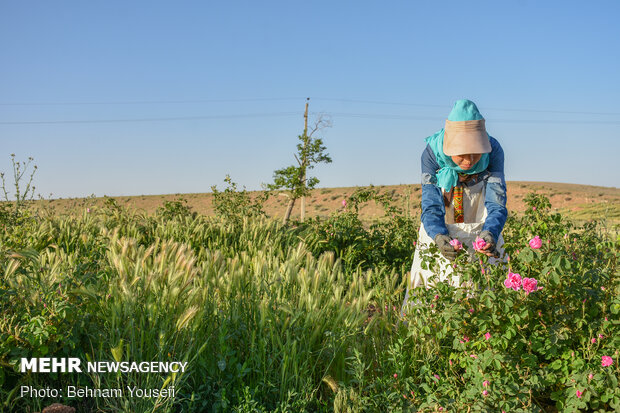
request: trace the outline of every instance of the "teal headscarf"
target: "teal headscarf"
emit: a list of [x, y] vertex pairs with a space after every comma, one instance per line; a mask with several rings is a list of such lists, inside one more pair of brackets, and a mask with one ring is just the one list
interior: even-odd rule
[[[449, 192], [458, 182], [458, 174], [477, 174], [487, 169], [489, 162], [489, 153], [483, 154], [478, 162], [471, 168], [467, 170], [463, 170], [454, 163], [450, 156], [445, 155], [443, 151], [444, 130], [443, 128], [433, 135], [426, 138], [427, 143], [433, 152], [440, 167], [436, 174], [439, 187]], [[468, 100], [458, 100], [455, 104], [448, 118], [451, 121], [462, 121], [483, 119], [475, 104]]]

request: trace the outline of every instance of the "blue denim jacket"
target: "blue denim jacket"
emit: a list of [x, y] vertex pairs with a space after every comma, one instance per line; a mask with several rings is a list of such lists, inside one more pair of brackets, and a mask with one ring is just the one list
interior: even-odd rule
[[[504, 174], [504, 155], [502, 147], [495, 138], [489, 137], [492, 148], [488, 168], [479, 175], [486, 182], [485, 205], [487, 212], [487, 217], [482, 229], [490, 231], [496, 241], [503, 228], [507, 219], [506, 198], [506, 186]], [[441, 190], [437, 185], [436, 173], [440, 168], [431, 149], [428, 144], [421, 157], [422, 173], [422, 211], [421, 220], [428, 235], [433, 239], [438, 234], [448, 235], [445, 219], [445, 209], [443, 197]]]

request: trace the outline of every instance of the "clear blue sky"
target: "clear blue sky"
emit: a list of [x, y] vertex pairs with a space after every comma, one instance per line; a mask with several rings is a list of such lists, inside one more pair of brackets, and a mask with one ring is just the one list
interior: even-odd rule
[[292, 153], [303, 126], [304, 98], [310, 97], [311, 120], [318, 113], [330, 114], [333, 124], [322, 136], [334, 163], [315, 168], [321, 187], [418, 183], [424, 138], [440, 129], [456, 99], [473, 99], [487, 120], [487, 131], [499, 140], [506, 152], [506, 179], [619, 186], [620, 120], [620, 33], [618, 1], [440, 1], [96, 1], [0, 1], [0, 171], [9, 172], [11, 152], [20, 160], [32, 156], [39, 167], [36, 177], [37, 193], [59, 197], [207, 192], [227, 174], [250, 190], [270, 181], [274, 170], [294, 163]]

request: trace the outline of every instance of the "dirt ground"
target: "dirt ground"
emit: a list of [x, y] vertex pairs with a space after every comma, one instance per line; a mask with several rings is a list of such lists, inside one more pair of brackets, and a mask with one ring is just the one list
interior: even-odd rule
[[[531, 192], [541, 193], [549, 197], [553, 209], [570, 215], [579, 220], [585, 220], [593, 218], [605, 218], [613, 224], [620, 223], [620, 189], [616, 188], [559, 183], [511, 181], [507, 183], [508, 197], [507, 208], [513, 213], [523, 212], [525, 208], [524, 197]], [[144, 195], [113, 197], [117, 204], [127, 208], [151, 214], [165, 202], [183, 199], [192, 210], [205, 215], [213, 214], [212, 193], [194, 193], [188, 194]], [[318, 188], [312, 191], [311, 196], [306, 198], [306, 213], [308, 217], [327, 216], [342, 208], [342, 202], [359, 187], [341, 187], [339, 188]], [[74, 198], [36, 201], [37, 208], [44, 207], [53, 213], [62, 214], [80, 214], [88, 208], [101, 208], [106, 198]], [[404, 208], [414, 215], [420, 215], [421, 188], [419, 184], [403, 185], [377, 186], [381, 193], [391, 193], [397, 206]], [[269, 216], [280, 217], [284, 214], [287, 202], [286, 196], [274, 194], [265, 204], [264, 209]], [[361, 208], [360, 214], [363, 219], [380, 218], [383, 214], [383, 208], [371, 201]], [[298, 200], [292, 214], [293, 219], [299, 216], [300, 203]], [[260, 192], [248, 192], [253, 196], [257, 196]]]

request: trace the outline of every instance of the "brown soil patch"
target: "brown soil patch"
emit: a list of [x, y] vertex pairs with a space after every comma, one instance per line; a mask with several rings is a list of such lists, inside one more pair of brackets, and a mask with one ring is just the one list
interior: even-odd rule
[[[507, 207], [511, 212], [521, 213], [527, 208], [523, 200], [528, 193], [535, 192], [549, 196], [553, 209], [571, 214], [576, 213], [581, 219], [594, 218], [602, 218], [601, 213], [613, 222], [620, 222], [620, 189], [616, 188], [559, 183], [511, 181], [507, 183], [508, 195]], [[212, 193], [195, 193], [189, 194], [147, 195], [114, 197], [117, 204], [126, 208], [152, 214], [167, 201], [184, 199], [192, 210], [200, 214], [213, 215]], [[306, 198], [306, 213], [308, 217], [326, 217], [343, 208], [342, 201], [360, 187], [341, 187], [339, 188], [318, 188], [312, 191], [311, 196]], [[77, 198], [73, 199], [55, 199], [36, 202], [37, 207], [45, 207], [53, 213], [60, 214], [81, 214], [88, 208], [101, 208], [104, 204], [105, 198]], [[420, 216], [421, 189], [419, 184], [404, 185], [376, 186], [383, 193], [392, 193], [396, 204], [408, 211], [412, 216]], [[265, 204], [264, 209], [269, 216], [280, 217], [284, 214], [287, 203], [287, 197], [274, 195]], [[383, 216], [383, 208], [371, 201], [360, 209], [360, 217], [369, 220]], [[300, 201], [298, 200], [293, 211], [292, 219], [299, 218]], [[251, 196], [257, 196], [259, 192], [250, 192]]]

